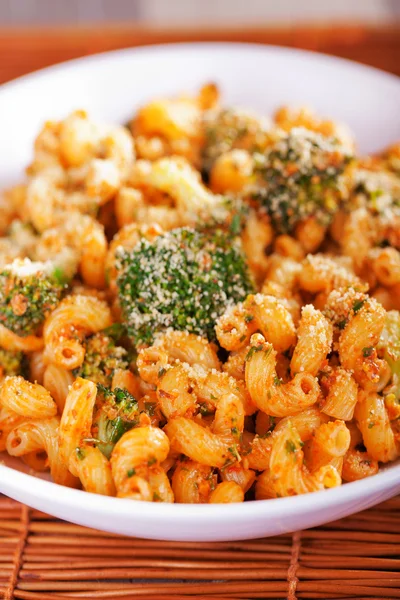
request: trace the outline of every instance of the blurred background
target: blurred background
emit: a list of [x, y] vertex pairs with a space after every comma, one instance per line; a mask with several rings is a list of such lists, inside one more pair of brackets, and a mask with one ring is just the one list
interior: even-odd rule
[[29, 25], [52, 24], [75, 24], [138, 21], [148, 24], [166, 25], [215, 24], [259, 24], [261, 19], [264, 24], [283, 23], [296, 23], [317, 20], [342, 20], [355, 19], [359, 21], [390, 21], [400, 14], [400, 2], [395, 0], [262, 0], [86, 0], [0, 0], [0, 18], [3, 24], [24, 24]]
[[111, 49], [155, 43], [198, 40], [222, 40], [270, 43], [316, 50], [350, 58], [400, 74], [400, 0], [0, 0], [0, 83], [33, 70], [67, 59]]

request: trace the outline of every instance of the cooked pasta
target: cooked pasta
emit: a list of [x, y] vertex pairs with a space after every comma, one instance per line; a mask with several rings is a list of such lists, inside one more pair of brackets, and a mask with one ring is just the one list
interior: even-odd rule
[[237, 483], [233, 481], [225, 481], [220, 483], [219, 483], [213, 492], [211, 493], [209, 501], [211, 503], [227, 503], [244, 502], [244, 493], [242, 487]]
[[[87, 438], [91, 438], [91, 430], [93, 410], [97, 392], [95, 383], [78, 377], [70, 389], [62, 414], [59, 430], [59, 446], [60, 458], [67, 468], [71, 469], [70, 461], [74, 451], [80, 448], [82, 442]], [[76, 475], [76, 471], [72, 467], [72, 472]]]
[[83, 363], [85, 351], [81, 343], [82, 336], [102, 330], [111, 325], [111, 313], [107, 304], [94, 297], [79, 295], [75, 295], [67, 298], [55, 309], [46, 322], [43, 333], [45, 345], [45, 354], [47, 361], [70, 370], [77, 368]]
[[129, 497], [145, 500], [156, 500], [173, 502], [173, 493], [166, 474], [159, 466], [168, 456], [170, 446], [167, 435], [159, 428], [149, 427], [140, 427], [131, 430], [117, 442], [111, 458], [111, 464], [113, 477], [116, 487], [118, 496]]
[[[301, 439], [298, 433], [289, 421], [277, 434], [272, 448], [268, 470], [264, 471], [256, 486], [256, 497], [261, 498], [266, 497], [276, 497], [299, 494], [338, 486], [341, 482], [341, 478], [337, 469], [330, 464], [324, 464], [312, 473], [305, 465]], [[266, 486], [269, 488], [267, 493]]]
[[6, 448], [8, 435], [14, 428], [24, 422], [26, 418], [20, 415], [1, 406], [0, 409], [0, 451], [4, 451]]
[[377, 473], [379, 468], [378, 460], [373, 459], [366, 449], [363, 443], [363, 437], [361, 432], [354, 421], [347, 424], [350, 434], [350, 445], [348, 450], [343, 459], [342, 476], [343, 481], [348, 482], [359, 480], [368, 477]]
[[358, 425], [362, 434], [365, 447], [372, 458], [383, 463], [393, 460], [400, 455], [400, 449], [396, 440], [395, 432], [392, 429], [387, 410], [383, 399], [379, 394], [372, 392], [361, 391], [355, 414]]
[[323, 413], [337, 419], [341, 419], [345, 421], [349, 421], [353, 418], [354, 412], [358, 399], [358, 387], [351, 372], [340, 367], [332, 367], [321, 376], [321, 388], [327, 395], [320, 401], [321, 409]]
[[251, 339], [251, 344], [246, 360], [246, 382], [251, 398], [258, 408], [267, 414], [277, 417], [281, 417], [296, 413], [316, 403], [320, 390], [316, 378], [304, 371], [297, 373], [292, 379], [287, 382], [282, 381], [279, 377], [276, 370], [276, 360], [277, 354], [272, 345], [267, 343], [261, 334], [254, 334]]
[[15, 456], [19, 456], [32, 455], [33, 452], [45, 452], [47, 455], [47, 460], [53, 480], [57, 483], [71, 487], [77, 487], [77, 480], [71, 473], [69, 469], [61, 459], [59, 448], [59, 419], [55, 417], [48, 419], [43, 419], [29, 420], [15, 427], [9, 434], [7, 438], [7, 450], [10, 455]]
[[219, 504], [283, 497], [326, 489], [370, 476], [400, 455], [400, 186], [397, 145], [372, 158], [355, 155], [356, 143], [341, 125], [321, 119], [305, 108], [280, 107], [271, 120], [242, 109], [221, 106], [218, 87], [208, 83], [196, 95], [153, 99], [139, 108], [126, 126], [97, 123], [83, 109], [44, 124], [36, 139], [26, 179], [0, 197], [0, 451], [22, 459], [31, 470], [49, 471], [54, 482], [102, 495], [151, 502]]
[[180, 460], [177, 464], [172, 477], [172, 488], [176, 503], [208, 503], [211, 494], [217, 484], [217, 475], [211, 467], [186, 459]]
[[85, 490], [94, 493], [110, 496], [114, 496], [116, 492], [115, 486], [111, 471], [111, 464], [98, 448], [87, 445], [83, 445], [75, 449], [70, 458], [70, 468], [77, 476], [81, 482]]
[[307, 462], [309, 468], [312, 473], [316, 471], [325, 465], [331, 465], [335, 467], [340, 475], [342, 471], [344, 457], [349, 449], [350, 443], [350, 433], [343, 421], [337, 420], [323, 424], [315, 430], [314, 434], [306, 450]]
[[43, 385], [51, 394], [57, 405], [59, 414], [62, 414], [64, 409], [70, 386], [74, 383], [74, 377], [71, 372], [64, 368], [50, 363], [45, 369], [43, 376]]
[[298, 338], [291, 360], [291, 372], [293, 376], [297, 373], [306, 372], [316, 376], [321, 369], [326, 360], [331, 348], [332, 342], [332, 325], [324, 316], [321, 312], [317, 310], [311, 305], [307, 305], [303, 307], [297, 332]]
[[48, 390], [38, 384], [34, 384], [19, 376], [7, 377], [2, 384], [0, 392], [0, 406], [23, 417], [34, 418], [48, 418], [56, 415], [57, 411], [57, 407]]

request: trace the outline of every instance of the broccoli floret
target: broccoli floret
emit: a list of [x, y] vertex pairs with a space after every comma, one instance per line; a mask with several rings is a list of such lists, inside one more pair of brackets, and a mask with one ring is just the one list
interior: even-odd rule
[[116, 388], [112, 391], [108, 388], [98, 383], [98, 395], [101, 400], [101, 404], [96, 414], [93, 431], [95, 437], [91, 440], [101, 451], [108, 459], [114, 447], [123, 434], [135, 426], [139, 424], [139, 410], [137, 400], [125, 389]]
[[152, 242], [143, 239], [130, 251], [121, 250], [117, 263], [119, 272], [118, 283], [120, 304], [126, 321], [128, 333], [136, 344], [151, 343], [156, 333], [168, 329], [183, 330], [205, 336], [211, 340], [215, 339], [214, 325], [217, 318], [225, 311], [226, 307], [242, 300], [253, 291], [253, 284], [244, 258], [236, 242], [226, 234], [219, 230], [212, 232], [201, 232], [188, 228], [180, 228], [159, 236]]
[[240, 235], [245, 226], [248, 215], [250, 211], [249, 204], [244, 200], [238, 196], [215, 196], [216, 200], [212, 208], [208, 208], [202, 211], [200, 211], [194, 226], [197, 231], [207, 232], [211, 232], [216, 229], [222, 230], [234, 236]]
[[46, 318], [58, 305], [65, 285], [60, 283], [51, 263], [32, 262], [28, 259], [17, 259], [5, 267], [0, 273], [0, 323], [18, 335], [25, 336], [35, 333]]
[[103, 332], [99, 332], [86, 339], [84, 344], [86, 352], [83, 364], [73, 372], [75, 376], [84, 378], [107, 387], [111, 386], [112, 378], [116, 369], [127, 369], [129, 364], [129, 358], [127, 350], [121, 346], [116, 345], [112, 337]]
[[0, 348], [0, 381], [7, 376], [15, 376], [21, 374], [23, 366], [23, 360], [24, 356], [22, 352], [3, 350], [5, 349]]
[[264, 117], [260, 117], [248, 111], [236, 108], [225, 108], [221, 110], [212, 110], [205, 113], [204, 120], [204, 134], [205, 142], [202, 154], [203, 163], [202, 167], [203, 173], [206, 177], [211, 169], [214, 162], [220, 155], [234, 148], [252, 149], [263, 145], [266, 132], [270, 129], [270, 122]]
[[135, 421], [139, 413], [138, 410], [138, 402], [126, 389], [116, 388], [112, 390], [100, 384], [97, 384], [97, 388], [99, 393], [103, 398], [105, 402], [103, 408], [111, 417], [120, 416], [129, 421]]
[[400, 312], [395, 310], [387, 311], [385, 325], [379, 342], [376, 348], [383, 353], [383, 357], [387, 362], [397, 383], [396, 390], [396, 395], [400, 400]]
[[364, 206], [373, 216], [380, 216], [389, 221], [400, 216], [400, 179], [390, 172], [384, 171], [369, 171], [365, 169], [355, 169], [353, 176], [353, 195], [347, 207], [349, 211], [360, 206]]
[[257, 182], [250, 198], [259, 202], [268, 213], [276, 230], [281, 233], [291, 232], [298, 222], [311, 215], [315, 216], [324, 226], [329, 224], [344, 196], [343, 182], [341, 176], [351, 159], [335, 139], [328, 139], [317, 133], [301, 128], [294, 128], [288, 133], [283, 135], [265, 154], [254, 154]]

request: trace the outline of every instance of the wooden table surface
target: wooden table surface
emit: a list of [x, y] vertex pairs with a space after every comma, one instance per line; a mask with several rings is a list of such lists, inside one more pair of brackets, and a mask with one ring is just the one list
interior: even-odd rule
[[116, 26], [29, 28], [0, 28], [0, 83], [46, 66], [70, 59], [109, 50], [150, 44], [187, 41], [230, 41], [251, 42], [281, 45], [312, 50], [347, 58], [377, 67], [396, 74], [400, 76], [400, 22], [392, 25], [322, 25], [287, 27], [227, 28], [169, 28], [160, 29], [133, 23]]

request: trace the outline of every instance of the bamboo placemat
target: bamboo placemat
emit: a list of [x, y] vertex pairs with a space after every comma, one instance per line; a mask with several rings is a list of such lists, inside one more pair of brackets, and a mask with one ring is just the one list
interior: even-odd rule
[[66, 523], [5, 498], [0, 498], [0, 598], [30, 600], [63, 600], [74, 598], [85, 598], [105, 600], [143, 598], [149, 600], [201, 598], [226, 600], [262, 598], [315, 599], [359, 599], [378, 600], [400, 598], [400, 496], [374, 508], [324, 526], [287, 535], [249, 541], [214, 543], [190, 543], [150, 541], [113, 535]]

